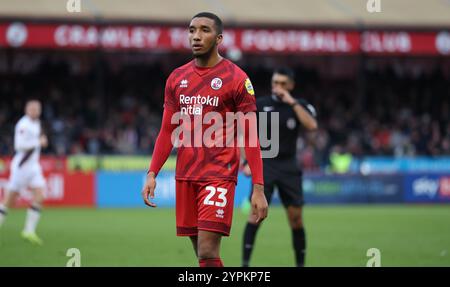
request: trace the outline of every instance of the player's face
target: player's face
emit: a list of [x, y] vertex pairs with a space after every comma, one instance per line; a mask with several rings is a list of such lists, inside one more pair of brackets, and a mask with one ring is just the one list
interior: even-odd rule
[[276, 73], [274, 73], [272, 77], [272, 81], [271, 82], [272, 86], [272, 90], [276, 88], [280, 88], [288, 91], [292, 91], [294, 87], [294, 83], [288, 76]]
[[192, 19], [189, 28], [189, 40], [190, 44], [194, 57], [201, 57], [209, 54], [221, 43], [222, 39], [222, 34], [218, 34], [215, 27], [214, 20], [204, 17], [199, 17]]
[[36, 101], [30, 101], [32, 102], [28, 102], [26, 106], [26, 114], [33, 119], [37, 119], [40, 117], [41, 113], [41, 106], [40, 102]]

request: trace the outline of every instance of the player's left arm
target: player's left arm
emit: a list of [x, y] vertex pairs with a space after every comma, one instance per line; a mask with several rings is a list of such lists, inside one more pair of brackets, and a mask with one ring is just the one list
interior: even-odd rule
[[316, 130], [318, 128], [318, 124], [316, 118], [316, 112], [313, 106], [303, 100], [298, 100], [293, 97], [292, 96], [289, 91], [280, 88], [275, 90], [272, 92], [276, 93], [283, 102], [291, 106], [298, 120], [307, 130], [312, 131]]
[[43, 127], [42, 126], [41, 124], [41, 131], [39, 139], [40, 144], [41, 148], [45, 148], [48, 147], [48, 138]]
[[257, 217], [256, 221], [257, 223], [265, 219], [268, 214], [268, 203], [264, 193], [263, 166], [261, 153], [259, 141], [257, 133], [253, 132], [257, 130], [256, 117], [256, 113], [252, 112], [246, 113], [246, 118], [249, 118], [249, 126], [245, 125], [245, 122], [241, 121], [241, 125], [244, 126], [244, 147], [247, 163], [250, 169], [251, 175], [252, 176], [253, 190], [251, 202], [253, 212]]
[[264, 192], [263, 167], [261, 152], [257, 130], [256, 102], [253, 88], [249, 78], [243, 78], [246, 80], [237, 80], [238, 85], [236, 89], [235, 98], [236, 108], [237, 112], [242, 112], [245, 116], [239, 118], [239, 127], [243, 129], [244, 137], [244, 149], [248, 166], [250, 167], [252, 177], [253, 191], [251, 201], [253, 213], [257, 216], [257, 222], [264, 220], [268, 214], [268, 204]]

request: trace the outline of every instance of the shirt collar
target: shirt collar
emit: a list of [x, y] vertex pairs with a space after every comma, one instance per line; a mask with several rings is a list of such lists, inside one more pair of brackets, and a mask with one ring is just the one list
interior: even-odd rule
[[280, 102], [280, 100], [277, 96], [272, 94], [271, 96], [272, 100], [276, 102]]

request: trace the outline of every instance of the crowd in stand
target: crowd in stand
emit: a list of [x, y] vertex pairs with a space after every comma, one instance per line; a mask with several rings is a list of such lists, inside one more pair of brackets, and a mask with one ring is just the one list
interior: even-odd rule
[[[151, 154], [160, 127], [165, 79], [173, 68], [180, 65], [189, 59], [189, 55], [149, 55], [144, 53], [135, 55], [112, 53], [101, 55], [90, 53], [55, 53], [25, 52], [12, 55], [0, 52], [0, 155], [13, 155], [13, 131], [15, 122], [22, 116], [25, 99], [38, 97], [43, 103], [42, 123], [51, 143], [45, 153], [60, 155], [85, 154]], [[363, 64], [355, 75], [344, 78], [324, 76], [316, 69], [299, 65], [292, 66], [296, 73], [297, 83], [294, 95], [304, 98], [316, 107], [320, 127], [317, 132], [303, 133], [299, 140], [299, 158], [304, 166], [311, 169], [323, 167], [327, 164], [330, 152], [335, 151], [351, 153], [356, 158], [370, 155], [411, 156], [423, 155], [430, 156], [450, 155], [450, 80], [449, 65], [411, 66], [393, 61], [383, 65], [371, 60]], [[270, 93], [270, 79], [273, 66], [248, 62], [244, 60], [238, 63], [249, 75], [254, 85], [257, 96]]]

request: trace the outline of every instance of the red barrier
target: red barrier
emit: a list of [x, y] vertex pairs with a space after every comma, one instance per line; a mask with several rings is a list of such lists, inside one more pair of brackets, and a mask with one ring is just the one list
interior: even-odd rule
[[[91, 207], [95, 206], [95, 174], [90, 172], [70, 172], [66, 170], [66, 162], [65, 158], [42, 157], [41, 164], [47, 185], [44, 204], [46, 206], [86, 207]], [[5, 190], [9, 176], [9, 170], [10, 158], [0, 158], [0, 200], [3, 199]], [[28, 190], [22, 190], [21, 196], [17, 205], [20, 207], [27, 206], [32, 196]]]

